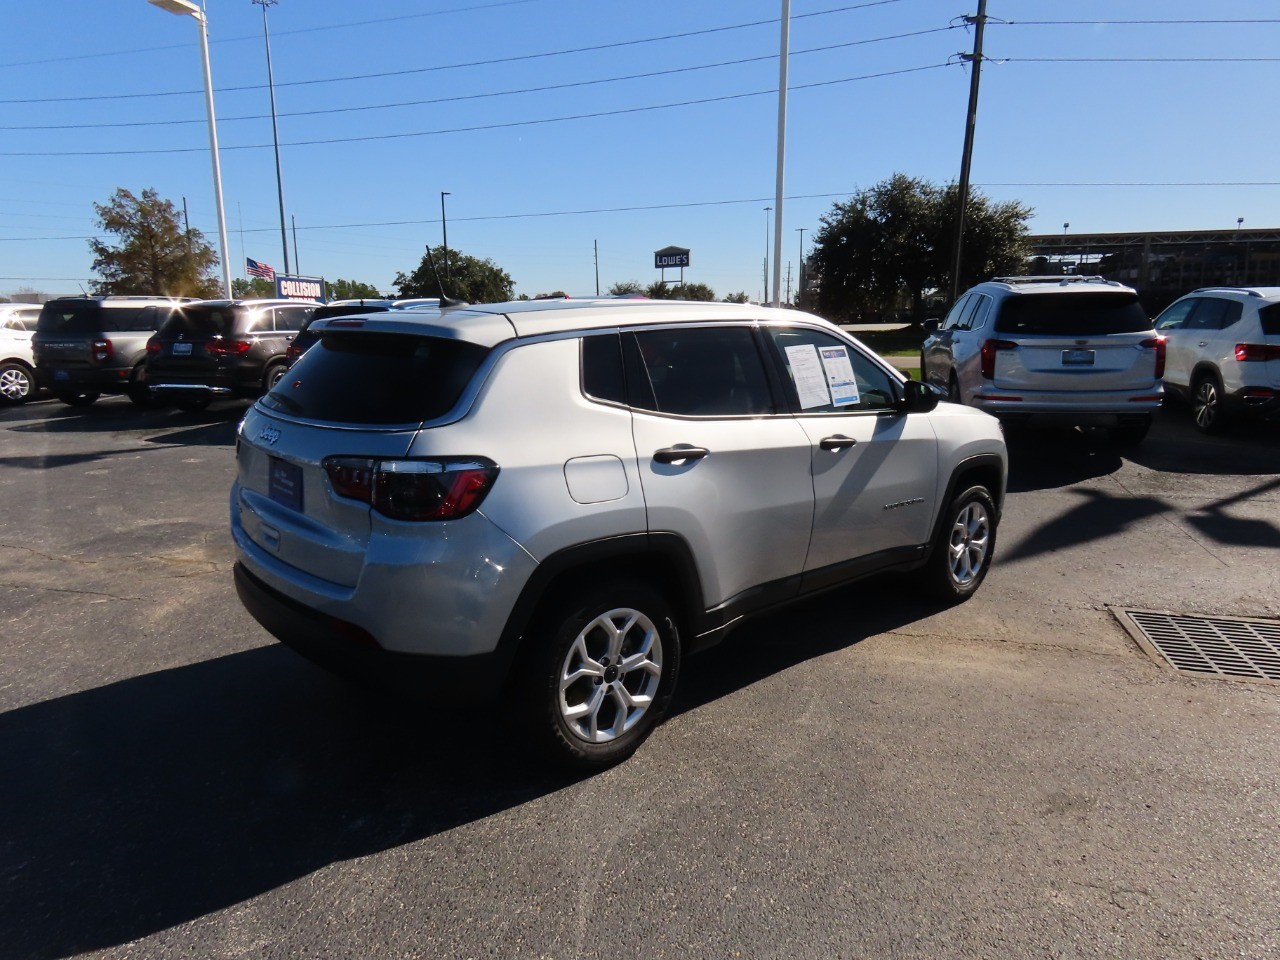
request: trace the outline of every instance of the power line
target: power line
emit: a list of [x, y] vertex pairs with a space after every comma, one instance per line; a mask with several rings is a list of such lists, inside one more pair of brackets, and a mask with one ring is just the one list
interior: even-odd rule
[[[611, 77], [493, 92], [365, 105], [279, 113], [278, 117], [302, 117], [449, 103], [553, 91], [618, 82], [667, 76], [778, 59], [775, 53], [746, 58]], [[86, 124], [65, 124], [18, 126], [0, 126], [0, 130], [62, 130], [126, 128], [207, 123], [205, 118], [194, 119]], [[797, 56], [951, 31], [960, 28], [962, 23], [888, 36], [825, 45], [792, 52], [791, 56]], [[267, 119], [270, 114], [221, 117], [219, 123]]]
[[1056, 25], [1112, 26], [1135, 25], [1219, 25], [1242, 24], [1273, 24], [1280, 23], [1280, 19], [1171, 19], [1087, 21], [1083, 20], [1027, 20], [1021, 21], [992, 19], [990, 23], [997, 26]]
[[[357, 75], [285, 82], [274, 85], [279, 88], [385, 78], [542, 59], [580, 53], [600, 51], [706, 35], [777, 23], [778, 17], [756, 21], [651, 37], [538, 53], [517, 55], [472, 62], [431, 66]], [[133, 99], [203, 94], [203, 90], [186, 90], [110, 95], [14, 99], [1, 99], [0, 104], [22, 104]], [[792, 16], [792, 20], [824, 16], [900, 2], [904, 0], [871, 0], [862, 3]], [[264, 84], [215, 88], [217, 93], [252, 91], [264, 89]]]
[[1055, 57], [1035, 58], [1013, 57], [1001, 58], [989, 57], [986, 59], [1004, 63], [1225, 63], [1259, 63], [1280, 62], [1280, 57], [1234, 57], [1101, 57], [1085, 58]]
[[[754, 197], [724, 200], [699, 201], [507, 214], [477, 215], [450, 218], [459, 222], [503, 221], [571, 216], [637, 212], [739, 205], [767, 202], [774, 197]], [[1279, 187], [1280, 181], [1156, 182], [1103, 182], [992, 182], [974, 185], [981, 188], [1004, 187], [1077, 187], [1086, 188], [1109, 187], [1125, 188], [1142, 187]], [[430, 219], [324, 224], [297, 227], [299, 231], [311, 231], [433, 225], [440, 223], [439, 218]], [[0, 242], [52, 240], [82, 240], [105, 239], [102, 235], [94, 236], [32, 237], [2, 237]], [[856, 190], [785, 196], [786, 200], [828, 199], [850, 197]], [[273, 226], [244, 229], [246, 234], [273, 233], [277, 228]], [[31, 278], [36, 279], [61, 279], [57, 278]]]
[[[291, 35], [333, 30], [398, 21], [423, 18], [538, 2], [538, 0], [501, 0], [495, 2], [469, 7], [463, 7], [368, 20], [279, 31], [277, 35]], [[59, 63], [82, 60], [107, 58], [117, 56], [127, 56], [171, 50], [186, 49], [185, 45], [172, 44], [162, 46], [70, 56], [59, 54], [57, 58]], [[0, 69], [11, 67], [35, 65], [48, 66], [49, 60], [46, 58], [28, 61], [17, 61], [0, 64]], [[257, 40], [258, 35], [246, 35], [212, 40], [210, 44], [217, 44]]]
[[[289, 147], [383, 141], [534, 126], [552, 123], [626, 115], [765, 96], [776, 96], [775, 89], [725, 95], [661, 104], [544, 118], [432, 130], [296, 141], [281, 144]], [[166, 155], [204, 152], [206, 147], [132, 150], [46, 151], [0, 151], [0, 156], [60, 157]], [[907, 74], [948, 67], [952, 63], [940, 63], [833, 80], [790, 86], [789, 90], [794, 91]], [[274, 146], [270, 143], [221, 146], [222, 151], [261, 149]]]

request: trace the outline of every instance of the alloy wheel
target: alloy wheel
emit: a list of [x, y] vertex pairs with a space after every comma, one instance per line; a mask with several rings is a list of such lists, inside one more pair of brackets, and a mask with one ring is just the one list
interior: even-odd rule
[[662, 679], [663, 655], [661, 636], [653, 621], [641, 611], [624, 607], [602, 613], [584, 627], [570, 646], [561, 666], [559, 678], [558, 707], [567, 727], [578, 739], [597, 744], [614, 741], [635, 727], [652, 705]]
[[29, 397], [32, 391], [32, 383], [29, 375], [19, 367], [15, 366], [4, 369], [0, 374], [0, 397], [10, 403], [21, 403]]
[[1193, 411], [1196, 424], [1202, 431], [1208, 432], [1212, 430], [1216, 424], [1220, 405], [1220, 399], [1216, 383], [1212, 380], [1206, 379], [1200, 383], [1196, 390], [1194, 398]]
[[956, 584], [963, 587], [974, 581], [981, 573], [987, 559], [990, 540], [990, 516], [982, 503], [970, 501], [961, 509], [953, 525], [949, 547], [949, 566], [951, 577]]

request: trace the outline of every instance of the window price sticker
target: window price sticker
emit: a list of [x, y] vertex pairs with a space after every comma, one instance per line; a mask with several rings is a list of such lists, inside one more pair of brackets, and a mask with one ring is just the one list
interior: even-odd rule
[[857, 384], [846, 347], [823, 347], [819, 351], [831, 398], [831, 402], [835, 407], [857, 404], [860, 398]]

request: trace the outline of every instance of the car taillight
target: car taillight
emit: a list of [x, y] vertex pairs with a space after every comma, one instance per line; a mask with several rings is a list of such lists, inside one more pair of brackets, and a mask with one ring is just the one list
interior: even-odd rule
[[147, 341], [145, 349], [148, 355], [152, 355], [159, 354], [162, 349], [160, 344], [153, 337]]
[[374, 510], [392, 519], [411, 521], [441, 521], [462, 518], [477, 509], [492, 486], [499, 472], [498, 466], [483, 458], [391, 459], [356, 457], [328, 457], [322, 464], [337, 495], [370, 504]]
[[1165, 369], [1167, 337], [1162, 336], [1142, 340], [1140, 345], [1144, 348], [1153, 348], [1156, 352], [1154, 377], [1158, 379], [1162, 378]]
[[1258, 344], [1240, 343], [1235, 346], [1235, 360], [1240, 361], [1264, 361], [1280, 359], [1280, 344]]
[[112, 342], [107, 339], [98, 339], [91, 342], [91, 356], [93, 361], [98, 362], [106, 361], [111, 358], [114, 352], [114, 348]]
[[1006, 350], [1013, 350], [1017, 348], [1017, 344], [1011, 341], [996, 339], [988, 339], [983, 342], [981, 349], [981, 374], [984, 379], [994, 379], [995, 372], [996, 352]]
[[303, 351], [302, 348], [290, 343], [286, 348], [285, 354], [286, 362], [292, 364], [300, 356]]
[[251, 341], [243, 340], [224, 340], [216, 336], [206, 344], [206, 351], [213, 356], [237, 356], [248, 352], [252, 345]]

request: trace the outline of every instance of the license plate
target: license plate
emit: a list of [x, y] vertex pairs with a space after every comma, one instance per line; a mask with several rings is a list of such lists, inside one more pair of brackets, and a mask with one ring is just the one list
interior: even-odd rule
[[303, 512], [303, 481], [302, 470], [298, 465], [273, 457], [269, 461], [268, 494], [271, 499], [297, 512]]
[[70, 379], [69, 371], [60, 369], [56, 369], [53, 374], [53, 380], [66, 381]]
[[192, 345], [189, 343], [175, 343], [172, 347], [172, 356], [189, 356], [192, 352]]
[[1086, 349], [1069, 349], [1062, 352], [1062, 361], [1063, 365], [1092, 365], [1095, 360], [1095, 351]]

